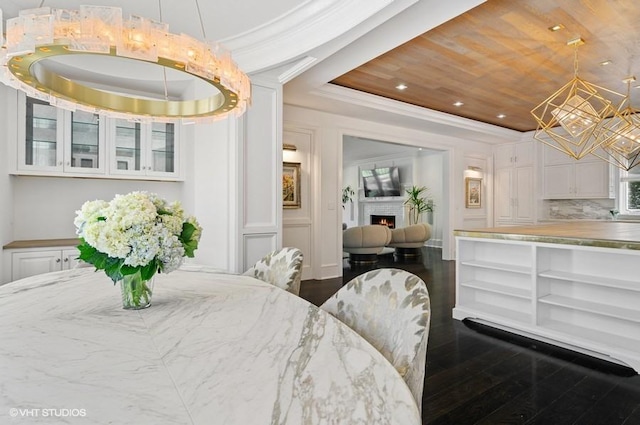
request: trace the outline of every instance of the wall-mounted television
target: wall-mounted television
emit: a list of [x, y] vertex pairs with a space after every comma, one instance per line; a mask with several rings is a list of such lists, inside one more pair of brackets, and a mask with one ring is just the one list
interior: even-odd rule
[[397, 196], [401, 196], [401, 187], [398, 167], [385, 167], [383, 168], [379, 168], [367, 170], [361, 170], [362, 180], [363, 178], [364, 193], [365, 197], [376, 197]]

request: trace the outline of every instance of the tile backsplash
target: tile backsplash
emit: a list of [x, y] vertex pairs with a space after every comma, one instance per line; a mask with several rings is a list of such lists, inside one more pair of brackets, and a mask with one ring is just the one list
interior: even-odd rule
[[543, 200], [542, 219], [599, 219], [606, 220], [611, 218], [609, 211], [615, 207], [615, 200], [611, 199], [573, 199], [569, 200]]

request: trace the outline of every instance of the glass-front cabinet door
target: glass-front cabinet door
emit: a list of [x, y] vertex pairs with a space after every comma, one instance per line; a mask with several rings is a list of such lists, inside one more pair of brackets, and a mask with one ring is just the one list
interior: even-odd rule
[[24, 102], [20, 102], [20, 112], [25, 115], [24, 125], [19, 128], [20, 133], [24, 132], [24, 136], [19, 138], [24, 140], [24, 144], [19, 144], [18, 157], [19, 168], [24, 169], [55, 171], [63, 170], [64, 116], [64, 111], [50, 105], [46, 102], [30, 98], [26, 98]]
[[149, 171], [153, 173], [174, 173], [176, 164], [176, 152], [175, 147], [176, 143], [175, 124], [171, 123], [151, 123], [151, 143], [148, 161]]
[[147, 176], [152, 177], [177, 177], [177, 142], [176, 125], [172, 123], [140, 123], [119, 119], [112, 120], [110, 140], [113, 144], [110, 174]]
[[134, 174], [142, 171], [142, 137], [141, 124], [121, 119], [116, 119], [112, 122], [110, 139], [113, 144], [112, 150], [111, 173], [118, 174]]
[[113, 118], [85, 111], [69, 111], [58, 108], [43, 101], [18, 94], [18, 115], [16, 149], [17, 163], [16, 174], [104, 178], [160, 180], [174, 181], [183, 179], [180, 173], [180, 148], [179, 125], [172, 123], [143, 123]]
[[101, 124], [101, 117], [97, 114], [81, 111], [68, 112], [66, 117], [67, 130], [65, 133], [65, 164], [64, 171], [78, 173], [104, 173], [105, 141], [105, 134], [104, 125]]

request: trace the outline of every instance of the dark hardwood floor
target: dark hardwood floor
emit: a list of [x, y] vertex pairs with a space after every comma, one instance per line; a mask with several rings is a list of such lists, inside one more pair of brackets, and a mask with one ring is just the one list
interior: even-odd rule
[[[440, 249], [424, 248], [422, 258], [416, 262], [394, 262], [392, 255], [381, 256], [377, 267], [392, 267], [404, 269], [418, 275], [426, 282], [430, 294], [432, 313], [423, 401], [423, 423], [433, 425], [499, 424], [556, 425], [640, 425], [640, 375], [630, 374], [630, 370], [565, 350], [503, 332], [492, 332], [490, 328], [468, 324], [452, 319], [451, 311], [455, 303], [455, 261], [442, 261]], [[300, 296], [318, 306], [352, 278], [368, 270], [364, 268], [351, 269], [345, 260], [344, 277], [319, 281], [302, 281]]]

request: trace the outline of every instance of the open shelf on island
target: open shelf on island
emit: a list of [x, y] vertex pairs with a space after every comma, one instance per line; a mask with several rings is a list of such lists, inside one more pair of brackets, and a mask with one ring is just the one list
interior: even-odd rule
[[479, 290], [501, 294], [525, 299], [531, 299], [531, 291], [529, 290], [501, 284], [491, 282], [470, 280], [472, 281], [462, 282], [459, 284], [462, 286], [472, 288]]

